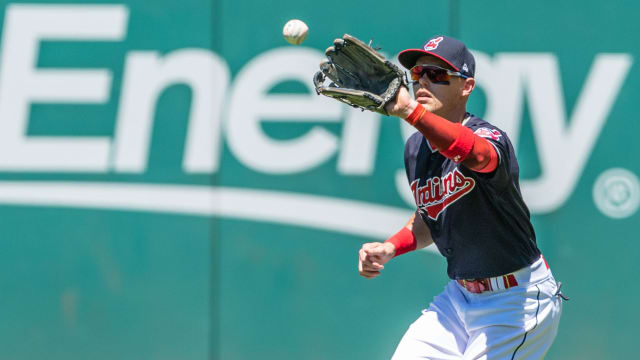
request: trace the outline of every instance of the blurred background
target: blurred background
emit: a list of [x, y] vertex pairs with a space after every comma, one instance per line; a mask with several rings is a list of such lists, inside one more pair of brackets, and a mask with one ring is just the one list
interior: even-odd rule
[[[539, 245], [571, 302], [565, 303], [559, 334], [547, 359], [635, 359], [634, 332], [639, 320], [633, 278], [638, 275], [640, 176], [637, 103], [639, 94], [637, 1], [377, 1], [158, 0], [41, 2], [3, 1], [0, 10], [0, 338], [0, 359], [389, 359], [403, 333], [447, 282], [445, 260], [431, 248], [395, 259], [376, 280], [364, 280], [357, 273], [357, 251], [363, 242], [382, 241], [402, 227], [413, 211], [403, 168], [403, 141], [412, 132], [398, 119], [357, 111], [315, 95], [310, 82], [326, 47], [345, 32], [369, 41], [392, 59], [403, 49], [417, 47], [437, 33], [462, 39], [476, 56], [478, 84], [467, 109], [508, 131], [520, 160], [522, 192], [531, 211]], [[293, 17], [307, 22], [311, 32], [301, 46], [288, 45], [282, 38], [282, 26]]]

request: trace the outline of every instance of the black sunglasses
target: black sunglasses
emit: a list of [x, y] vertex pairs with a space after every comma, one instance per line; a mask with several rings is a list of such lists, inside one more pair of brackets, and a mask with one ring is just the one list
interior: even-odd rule
[[449, 84], [450, 78], [452, 76], [456, 76], [464, 78], [468, 78], [468, 76], [462, 74], [462, 73], [443, 68], [433, 65], [416, 65], [410, 69], [411, 75], [412, 80], [417, 81], [425, 74], [432, 83], [441, 84]]

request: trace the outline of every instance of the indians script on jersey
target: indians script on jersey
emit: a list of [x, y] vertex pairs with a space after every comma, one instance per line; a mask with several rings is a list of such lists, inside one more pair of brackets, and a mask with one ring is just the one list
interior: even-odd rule
[[410, 185], [418, 208], [423, 212], [427, 212], [429, 218], [436, 220], [441, 212], [448, 206], [467, 194], [474, 188], [475, 182], [471, 177], [465, 177], [457, 168], [441, 177], [433, 177], [428, 179], [423, 187], [418, 187], [420, 178], [413, 181]]

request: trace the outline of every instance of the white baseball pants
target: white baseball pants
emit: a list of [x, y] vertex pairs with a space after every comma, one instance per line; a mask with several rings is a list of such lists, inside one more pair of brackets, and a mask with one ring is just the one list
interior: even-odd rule
[[425, 359], [485, 359], [489, 360], [516, 359], [542, 359], [550, 347], [557, 333], [561, 313], [562, 303], [556, 294], [559, 290], [556, 282], [542, 258], [535, 263], [514, 273], [518, 282], [517, 286], [506, 289], [499, 289], [478, 294], [469, 292], [456, 281], [450, 281], [441, 294], [435, 297], [431, 304], [409, 328], [401, 340], [392, 358], [394, 360]]

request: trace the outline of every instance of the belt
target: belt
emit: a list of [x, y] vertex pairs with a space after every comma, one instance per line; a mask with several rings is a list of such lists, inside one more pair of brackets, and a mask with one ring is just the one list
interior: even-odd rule
[[518, 279], [521, 279], [521, 283], [532, 281], [532, 277], [536, 278], [541, 276], [545, 276], [548, 272], [549, 267], [542, 255], [541, 258], [532, 265], [519, 270], [513, 273], [489, 278], [464, 279], [456, 280], [461, 286], [471, 293], [479, 294], [483, 292], [508, 289], [519, 285]]
[[468, 280], [467, 279], [457, 280], [458, 283], [468, 291], [471, 293], [481, 293], [487, 291], [491, 291], [499, 289], [508, 289], [515, 286], [518, 286], [518, 282], [513, 273], [505, 275], [491, 278], [483, 278]]

